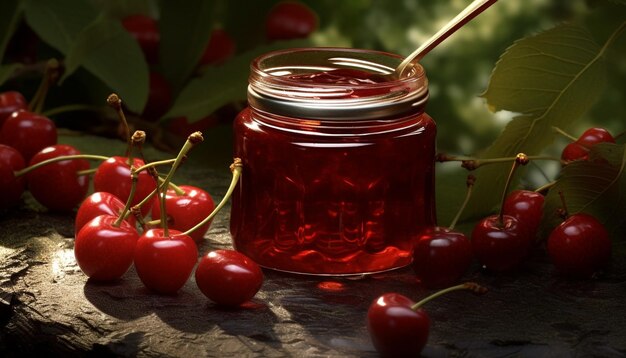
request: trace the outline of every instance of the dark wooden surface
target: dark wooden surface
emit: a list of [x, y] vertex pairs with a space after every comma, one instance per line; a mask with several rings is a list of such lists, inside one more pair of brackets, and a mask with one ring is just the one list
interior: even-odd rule
[[[264, 285], [252, 302], [238, 310], [225, 310], [210, 303], [198, 290], [192, 278], [176, 296], [159, 296], [145, 289], [132, 269], [120, 281], [109, 284], [97, 284], [89, 281], [78, 268], [73, 256], [73, 217], [51, 214], [25, 206], [0, 218], [0, 357], [20, 357], [30, 355], [63, 356], [278, 357], [365, 357], [376, 356], [367, 333], [365, 316], [370, 302], [382, 293], [393, 291], [402, 293], [417, 300], [430, 292], [419, 285], [408, 269], [364, 278], [343, 279], [296, 276], [267, 271]], [[612, 270], [604, 277], [585, 281], [569, 281], [555, 276], [539, 248], [536, 255], [517, 272], [505, 275], [490, 275], [475, 267], [465, 277], [486, 285], [491, 291], [482, 297], [463, 292], [453, 293], [427, 305], [433, 324], [428, 345], [423, 353], [429, 357], [461, 356], [476, 357], [626, 357], [626, 264], [616, 261]], [[207, 188], [218, 197], [225, 192], [230, 174], [189, 167], [183, 175], [189, 183]], [[228, 210], [217, 217], [200, 251], [231, 247], [227, 226]]]

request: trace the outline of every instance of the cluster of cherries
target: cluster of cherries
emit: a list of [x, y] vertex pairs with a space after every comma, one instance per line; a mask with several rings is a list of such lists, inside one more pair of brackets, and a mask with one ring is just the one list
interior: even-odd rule
[[[50, 152], [70, 152], [74, 149], [67, 146], [57, 145], [57, 131], [55, 123], [44, 115], [40, 114], [48, 89], [58, 76], [58, 62], [51, 60], [48, 64], [45, 74], [37, 91], [29, 103], [21, 93], [16, 91], [0, 92], [0, 213], [5, 211], [17, 205], [27, 186], [37, 200], [55, 207], [54, 199], [57, 193], [48, 189], [59, 183], [46, 181], [46, 172], [27, 173], [23, 171], [26, 165], [33, 165], [46, 159], [50, 156]], [[77, 196], [86, 193], [86, 186], [84, 191], [80, 187]]]
[[[515, 170], [518, 166], [527, 164], [531, 158], [521, 153], [514, 159], [514, 164], [505, 188], [500, 213], [480, 220], [472, 231], [471, 241], [462, 233], [453, 231], [454, 224], [449, 228], [436, 227], [427, 229], [416, 242], [414, 253], [414, 269], [421, 281], [428, 287], [444, 287], [458, 280], [467, 269], [474, 256], [484, 268], [494, 271], [507, 271], [518, 267], [528, 256], [537, 241], [537, 236], [543, 213], [544, 196], [540, 193], [546, 188], [540, 188], [536, 191], [524, 190], [515, 190], [507, 195], [509, 184]], [[561, 193], [563, 205], [561, 213], [564, 221], [551, 232], [547, 241], [548, 253], [557, 270], [563, 274], [582, 277], [588, 277], [602, 269], [610, 257], [611, 247], [608, 232], [597, 219], [586, 213], [578, 213], [568, 216], [563, 193]], [[565, 147], [562, 153], [562, 162], [566, 165], [573, 161], [588, 160], [589, 149], [594, 145], [600, 143], [615, 143], [615, 139], [604, 128], [591, 128]], [[463, 166], [474, 168], [478, 163], [467, 163]], [[470, 190], [474, 180], [468, 180]]]
[[[23, 109], [26, 101], [14, 92], [0, 93], [0, 113], [4, 114], [2, 127], [3, 143], [10, 143], [12, 137], [29, 138], [15, 148], [4, 144], [0, 145], [0, 204], [3, 211], [17, 205], [26, 187], [37, 201], [52, 211], [71, 212], [78, 206], [75, 222], [76, 237], [74, 250], [78, 265], [87, 276], [96, 281], [110, 281], [119, 279], [134, 263], [138, 276], [147, 288], [162, 294], [175, 294], [188, 280], [194, 268], [197, 285], [208, 298], [221, 305], [237, 306], [251, 299], [261, 287], [263, 280], [262, 272], [257, 264], [239, 252], [231, 250], [216, 250], [202, 256], [198, 265], [198, 244], [207, 232], [212, 219], [225, 204], [235, 187], [241, 171], [241, 163], [237, 158], [232, 166], [233, 180], [222, 201], [216, 207], [209, 193], [196, 186], [171, 184], [171, 178], [191, 148], [203, 140], [200, 132], [192, 133], [176, 158], [149, 163], [144, 160], [141, 145], [145, 139], [145, 134], [138, 130], [129, 140], [129, 145], [124, 156], [107, 157], [96, 155], [81, 154], [75, 147], [56, 143], [56, 128], [51, 120]], [[116, 110], [126, 125], [120, 99], [114, 94], [107, 99]], [[162, 179], [155, 167], [171, 165], [168, 176]], [[94, 193], [86, 197], [91, 173], [93, 177]], [[102, 161], [92, 170], [88, 160]], [[29, 166], [25, 167], [25, 158], [29, 158]], [[14, 109], [8, 117], [3, 113]], [[141, 158], [131, 156], [138, 151]], [[39, 140], [50, 137], [49, 141]]]
[[[265, 20], [265, 36], [268, 41], [272, 41], [305, 38], [317, 28], [318, 20], [315, 12], [303, 3], [296, 1], [284, 1], [278, 3], [271, 8]], [[159, 60], [160, 33], [157, 19], [141, 14], [133, 14], [122, 19], [122, 23], [125, 28], [137, 41], [149, 65], [157, 65]], [[235, 54], [237, 48], [236, 43], [226, 30], [217, 26], [212, 32], [207, 45], [197, 65], [198, 69], [223, 64]], [[149, 97], [143, 115], [146, 120], [156, 121], [168, 110], [172, 103], [172, 90], [170, 85], [163, 75], [152, 69], [149, 76]], [[185, 116], [176, 118], [170, 120], [167, 125], [167, 130], [172, 133], [184, 137], [194, 131], [203, 131], [215, 124], [217, 120], [214, 116], [209, 116], [190, 124]]]
[[[467, 182], [468, 190], [466, 199], [450, 227], [433, 227], [425, 229], [415, 243], [413, 268], [421, 283], [430, 288], [446, 287], [457, 281], [467, 270], [475, 257], [484, 268], [499, 272], [511, 270], [521, 264], [535, 245], [543, 212], [544, 196], [538, 191], [516, 190], [507, 195], [509, 184], [517, 167], [528, 163], [531, 158], [522, 153], [516, 156], [505, 187], [500, 213], [480, 220], [473, 229], [470, 241], [465, 234], [454, 230], [454, 226], [469, 199], [475, 178], [469, 174]], [[461, 289], [468, 289], [476, 293], [483, 293], [487, 289], [472, 283], [467, 283], [445, 289], [417, 303], [405, 296], [395, 293], [387, 293], [374, 300], [368, 311], [367, 325], [374, 347], [384, 356], [418, 356], [426, 344], [431, 323], [427, 313], [420, 307], [425, 303], [445, 293]], [[608, 264], [611, 253], [611, 243], [608, 232], [597, 219], [584, 212], [568, 215], [563, 193], [560, 193], [563, 205], [560, 213], [564, 221], [550, 232], [547, 242], [547, 251], [557, 271], [567, 275], [579, 277], [589, 277]], [[563, 149], [562, 158], [564, 164], [579, 160], [588, 160], [591, 147], [602, 142], [615, 143], [615, 139], [604, 128], [590, 128]], [[462, 166], [475, 169], [480, 163], [466, 161]], [[455, 160], [451, 158], [438, 158], [442, 161]], [[502, 162], [498, 159], [490, 162]]]

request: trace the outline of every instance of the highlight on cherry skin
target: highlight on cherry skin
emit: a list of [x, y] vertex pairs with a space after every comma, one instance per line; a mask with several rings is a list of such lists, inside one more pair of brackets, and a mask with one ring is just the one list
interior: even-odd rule
[[125, 220], [119, 221], [119, 217], [105, 214], [96, 217], [83, 226], [76, 236], [74, 248], [74, 252], [77, 263], [86, 276], [97, 281], [112, 281], [118, 279], [129, 269], [133, 262], [135, 248], [139, 237], [136, 228]]
[[[98, 216], [103, 215], [119, 216], [123, 211], [126, 204], [113, 194], [106, 192], [95, 192], [84, 199], [77, 211], [74, 223], [75, 225], [75, 233], [77, 234], [86, 223]], [[131, 226], [135, 227], [135, 217], [132, 214], [125, 219]]]
[[4, 122], [0, 130], [0, 143], [8, 145], [18, 150], [23, 156], [25, 161], [29, 162], [32, 157], [43, 148], [57, 144], [57, 129], [55, 123], [48, 118], [39, 114], [27, 111], [21, 110], [12, 113]]
[[134, 259], [135, 268], [140, 279], [147, 288], [159, 294], [172, 295], [182, 288], [189, 278], [198, 258], [198, 251], [195, 243], [191, 237], [173, 229], [166, 235], [162, 228], [148, 230], [139, 237], [135, 250]]
[[587, 278], [606, 267], [610, 260], [611, 252], [611, 241], [608, 233], [604, 226], [593, 216], [581, 212], [568, 217], [550, 233], [547, 244], [548, 253], [557, 271], [562, 274], [569, 276]]
[[[165, 198], [168, 221], [168, 226], [179, 231], [184, 232], [192, 228], [210, 214], [215, 208], [215, 204], [210, 194], [204, 190], [198, 187], [189, 185], [181, 185], [176, 189], [168, 189]], [[200, 242], [209, 229], [211, 222], [208, 222], [189, 234], [196, 242]], [[152, 205], [151, 217], [154, 219], [160, 218], [161, 212], [160, 205]], [[177, 194], [177, 189], [183, 191]]]
[[[94, 183], [94, 190], [98, 192], [108, 192], [116, 196], [122, 201], [126, 201], [130, 194], [132, 185], [131, 170], [128, 157], [114, 156], [100, 164], [93, 177]], [[138, 179], [136, 189], [136, 193], [131, 205], [136, 205], [153, 191], [157, 187], [155, 179], [146, 171], [141, 171], [138, 175]], [[138, 168], [144, 165], [144, 161], [138, 158], [133, 158], [133, 167]], [[152, 205], [143, 205], [140, 210], [144, 216], [150, 211]]]
[[[73, 159], [55, 162], [45, 165], [31, 171], [26, 174], [28, 189], [35, 199], [41, 204], [52, 211], [69, 212], [78, 206], [83, 200], [87, 194], [89, 187], [89, 175], [80, 175], [79, 172], [89, 169], [90, 165], [88, 161], [84, 159]], [[72, 146], [63, 144], [57, 144], [43, 149], [33, 156], [28, 166], [33, 166], [46, 160], [63, 156], [78, 155], [82, 153]]]
[[239, 306], [253, 298], [262, 286], [263, 280], [263, 273], [259, 266], [252, 260], [240, 252], [232, 250], [216, 250], [208, 253], [201, 258], [195, 272], [195, 276], [196, 284], [204, 295], [212, 301], [223, 306], [234, 307]]
[[472, 282], [469, 282], [450, 287], [437, 292], [416, 303], [404, 295], [396, 293], [386, 293], [374, 300], [369, 307], [367, 314], [367, 328], [374, 347], [383, 357], [418, 357], [427, 343], [431, 325], [431, 319], [422, 306], [442, 295], [459, 290], [467, 290], [476, 294], [483, 294], [487, 292], [486, 288]]
[[579, 160], [587, 160], [591, 148], [598, 143], [615, 143], [615, 138], [605, 128], [594, 127], [588, 129], [584, 132], [574, 141], [565, 146], [562, 152], [561, 159], [567, 163], [568, 162]]

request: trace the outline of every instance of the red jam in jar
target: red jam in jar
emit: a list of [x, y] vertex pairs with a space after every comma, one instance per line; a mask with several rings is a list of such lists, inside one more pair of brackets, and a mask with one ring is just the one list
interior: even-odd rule
[[290, 272], [323, 275], [347, 275], [379, 272], [408, 265], [411, 261], [412, 241], [420, 230], [435, 223], [434, 168], [436, 127], [434, 121], [423, 111], [428, 95], [427, 79], [421, 66], [415, 66], [407, 77], [393, 79], [389, 76], [402, 59], [394, 55], [372, 51], [330, 48], [310, 48], [275, 52], [259, 57], [252, 63], [248, 96], [249, 106], [240, 113], [235, 122], [235, 156], [243, 159], [243, 174], [232, 199], [231, 230], [235, 247], [264, 267]]

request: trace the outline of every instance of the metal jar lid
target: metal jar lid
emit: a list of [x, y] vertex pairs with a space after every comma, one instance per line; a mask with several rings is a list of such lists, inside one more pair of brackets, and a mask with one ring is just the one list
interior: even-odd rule
[[[272, 52], [259, 57], [252, 63], [248, 91], [248, 101], [251, 107], [269, 113], [296, 118], [323, 120], [367, 120], [383, 118], [390, 118], [423, 111], [428, 98], [428, 82], [422, 67], [418, 65], [405, 77], [399, 79], [389, 77], [403, 58], [396, 55], [375, 51], [335, 48], [301, 48]], [[377, 83], [355, 84], [314, 83], [293, 78], [299, 75], [309, 75], [339, 69], [360, 70], [386, 79]], [[373, 95], [349, 96], [365, 89]]]

